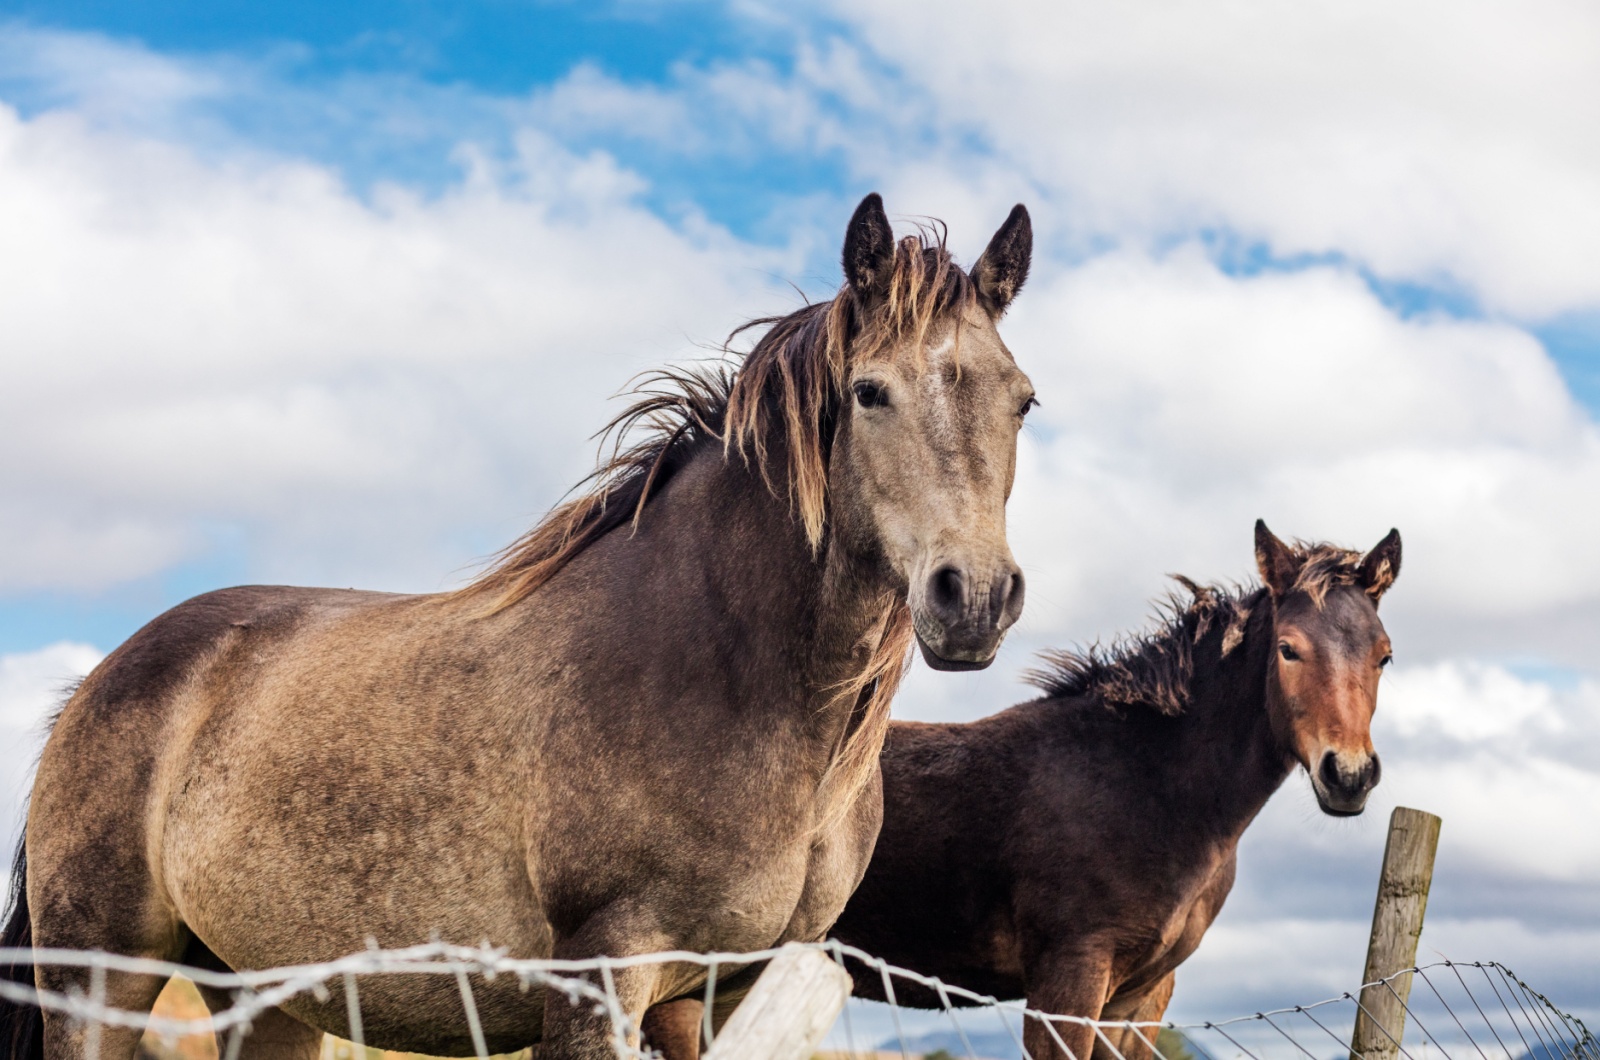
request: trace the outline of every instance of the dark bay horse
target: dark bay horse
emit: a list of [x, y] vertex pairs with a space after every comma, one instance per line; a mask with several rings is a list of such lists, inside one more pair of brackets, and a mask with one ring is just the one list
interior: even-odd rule
[[[1029, 218], [1018, 205], [968, 274], [955, 266], [940, 237], [895, 238], [876, 194], [858, 207], [844, 241], [844, 286], [836, 298], [775, 319], [735, 371], [663, 374], [620, 422], [648, 435], [601, 468], [591, 489], [555, 510], [464, 591], [420, 596], [262, 586], [217, 591], [181, 604], [136, 633], [89, 675], [59, 714], [38, 768], [4, 945], [95, 949], [239, 970], [330, 959], [366, 945], [490, 941], [517, 956], [579, 958], [674, 949], [740, 951], [823, 937], [864, 872], [882, 814], [878, 760], [892, 697], [915, 641], [930, 665], [952, 669], [986, 666], [1022, 607], [1022, 579], [1004, 538], [1018, 432], [1034, 393], [995, 329], [1025, 279], [1032, 250]], [[609, 1023], [555, 995], [525, 994], [503, 977], [473, 983], [485, 1038], [497, 1053], [542, 1041], [545, 1057], [612, 1056]], [[392, 975], [361, 984], [366, 1041], [388, 1049], [460, 1056], [473, 1051], [454, 982]], [[311, 1060], [324, 1031], [346, 1034], [345, 999], [304, 996], [256, 1020], [246, 1057]], [[59, 1016], [6, 1004], [12, 1060], [77, 1060], [88, 1033]], [[702, 969], [669, 965], [618, 972], [615, 989], [628, 1016], [699, 988]], [[105, 997], [121, 1009], [148, 1010], [162, 983], [114, 973]], [[42, 966], [10, 972], [51, 991], [83, 989], [85, 975]], [[110, 1060], [132, 1057], [137, 1033], [105, 1027], [99, 1049]]]
[[[1243, 592], [1186, 583], [1193, 594], [1156, 633], [1104, 652], [1054, 653], [1035, 679], [1047, 695], [969, 724], [893, 724], [883, 754], [886, 816], [869, 871], [834, 928], [833, 936], [898, 965], [1047, 1012], [1111, 1020], [1159, 1020], [1171, 995], [1175, 970], [1197, 947], [1232, 887], [1240, 836], [1297, 764], [1306, 769], [1320, 807], [1331, 816], [1359, 814], [1381, 771], [1369, 734], [1381, 673], [1392, 657], [1377, 603], [1399, 573], [1402, 543], [1394, 530], [1366, 555], [1327, 545], [1285, 545], [1258, 521], [1254, 547], [1264, 587]], [[1078, 1060], [1109, 1052], [1089, 1028], [1057, 1023], [1057, 1031]], [[1030, 1019], [1023, 1041], [1035, 1060], [1063, 1056], [1044, 1026]], [[883, 997], [880, 977], [857, 968], [857, 996]], [[937, 1007], [936, 996], [896, 983], [900, 1003]], [[1150, 1054], [1126, 1033], [1113, 1041], [1129, 1058]]]
[[[869, 869], [831, 935], [895, 964], [998, 998], [1023, 998], [1043, 1012], [1112, 1020], [1159, 1020], [1171, 995], [1175, 968], [1193, 952], [1232, 888], [1239, 837], [1298, 762], [1306, 768], [1321, 808], [1333, 815], [1359, 814], [1380, 773], [1369, 732], [1381, 670], [1390, 659], [1390, 644], [1375, 609], [1399, 571], [1402, 546], [1394, 531], [1366, 555], [1326, 545], [1286, 546], [1258, 522], [1255, 549], [1265, 587], [1244, 592], [1195, 586], [1159, 631], [1106, 652], [1056, 653], [1036, 679], [1047, 695], [969, 724], [893, 723], [883, 752], [884, 820]], [[649, 1033], [676, 1060], [696, 1055], [695, 1002], [679, 1002], [652, 1012]], [[1078, 1059], [1111, 1060], [1090, 1029], [1057, 1023], [1057, 1031]], [[1035, 1060], [1062, 1056], [1045, 1026], [1029, 1020], [1024, 1043]], [[900, 979], [894, 986], [900, 1004], [939, 1008], [935, 993]], [[880, 974], [856, 964], [856, 996], [885, 999]], [[1150, 1053], [1126, 1033], [1111, 1038], [1130, 1060]]]

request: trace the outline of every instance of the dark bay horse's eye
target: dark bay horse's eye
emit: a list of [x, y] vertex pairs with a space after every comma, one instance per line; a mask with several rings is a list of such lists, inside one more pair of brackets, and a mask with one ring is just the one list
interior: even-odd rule
[[1391, 665], [1393, 661], [1393, 655], [1392, 654], [1387, 654], [1381, 659], [1379, 664], [1380, 668], [1385, 668]]
[[862, 380], [855, 383], [853, 390], [858, 404], [864, 408], [886, 407], [889, 403], [887, 390], [880, 384], [867, 380]]
[[1030, 396], [1021, 406], [1017, 414], [1021, 417], [1026, 417], [1029, 411], [1040, 404], [1036, 397]]
[[1284, 660], [1292, 662], [1300, 659], [1299, 654], [1286, 642], [1279, 644], [1279, 653]]

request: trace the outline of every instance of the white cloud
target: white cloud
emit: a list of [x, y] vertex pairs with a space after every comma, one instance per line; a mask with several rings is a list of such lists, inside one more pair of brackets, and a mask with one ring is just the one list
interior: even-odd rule
[[1576, 607], [1592, 613], [1600, 603], [1600, 566], [1586, 559], [1600, 527], [1600, 431], [1567, 391], [1545, 351], [1524, 332], [1506, 325], [1431, 317], [1401, 320], [1384, 308], [1358, 278], [1336, 267], [1232, 277], [1190, 248], [1161, 256], [1121, 253], [1046, 272], [1020, 300], [1006, 337], [1039, 386], [1038, 435], [1025, 442], [1011, 514], [1014, 548], [1031, 579], [1025, 634], [1048, 641], [1102, 637], [1139, 622], [1167, 570], [1205, 579], [1253, 576], [1249, 528], [1259, 515], [1280, 533], [1365, 547], [1397, 525], [1407, 545], [1402, 577], [1385, 608], [1401, 651], [1438, 658], [1483, 622], [1513, 614], [1527, 621], [1501, 639], [1500, 652], [1538, 657], [1547, 650], [1543, 632]]
[[1343, 252], [1387, 274], [1430, 280], [1451, 276], [1495, 307], [1536, 317], [1600, 302], [1600, 145], [1588, 132], [1600, 124], [1600, 12], [1579, 0], [1546, 0], [1526, 5], [1417, 3], [1214, 4], [1181, 0], [1155, 5], [876, 2], [835, 5], [835, 17], [858, 28], [870, 47], [935, 100], [941, 126], [967, 129], [994, 147], [989, 168], [968, 158], [967, 170], [1012, 169], [1067, 213], [1066, 227], [1084, 241], [1153, 237], [1221, 227], [1270, 243], [1279, 253]]
[[85, 676], [99, 661], [103, 653], [88, 645], [62, 641], [32, 652], [0, 654], [0, 744], [5, 748], [0, 757], [0, 855], [9, 860], [22, 820], [22, 807], [30, 785], [35, 760], [43, 742], [45, 720], [60, 703], [63, 692], [75, 680]]
[[463, 509], [505, 538], [580, 475], [590, 459], [586, 438], [608, 415], [603, 400], [639, 368], [700, 352], [693, 341], [724, 334], [743, 317], [792, 302], [771, 280], [792, 257], [741, 245], [698, 217], [671, 226], [634, 202], [640, 181], [600, 154], [576, 155], [530, 130], [509, 165], [477, 160], [472, 178], [432, 200], [389, 186], [363, 202], [316, 164], [254, 159], [208, 162], [175, 145], [101, 129], [62, 111], [27, 120], [0, 106], [0, 314], [7, 322], [0, 401], [0, 449], [27, 456], [0, 469], [0, 524], [7, 532], [0, 587], [98, 587], [161, 570], [203, 545], [202, 523], [248, 522], [265, 568], [300, 577], [335, 577], [322, 558], [303, 564], [289, 554], [310, 540], [367, 576], [427, 586], [474, 555], [443, 541], [460, 530]]
[[1586, 683], [1563, 697], [1548, 683], [1521, 679], [1502, 667], [1464, 661], [1419, 668], [1399, 667], [1384, 680], [1384, 724], [1402, 738], [1445, 736], [1455, 741], [1497, 744], [1517, 736], [1558, 734], [1593, 717], [1595, 730], [1600, 731], [1600, 690]]
[[1600, 831], [1580, 825], [1581, 808], [1600, 805], [1600, 686], [1589, 679], [1565, 688], [1517, 676], [1500, 667], [1463, 660], [1412, 670], [1398, 669], [1383, 696], [1374, 738], [1387, 743], [1385, 801], [1418, 806], [1440, 814], [1448, 823], [1448, 842], [1462, 860], [1504, 878], [1600, 884]]
[[107, 122], [150, 122], [156, 115], [167, 116], [188, 104], [225, 94], [230, 88], [219, 71], [207, 70], [197, 63], [181, 63], [124, 42], [93, 33], [53, 31], [0, 22], [0, 69], [5, 79], [30, 85], [51, 106], [66, 103]]

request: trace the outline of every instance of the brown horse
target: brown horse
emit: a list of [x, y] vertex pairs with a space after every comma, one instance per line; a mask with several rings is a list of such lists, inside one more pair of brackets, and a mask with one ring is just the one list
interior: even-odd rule
[[[186, 602], [147, 625], [94, 670], [62, 709], [38, 767], [17, 880], [25, 886], [3, 944], [90, 949], [244, 969], [333, 958], [364, 946], [489, 940], [518, 956], [576, 958], [674, 949], [740, 951], [823, 936], [864, 872], [882, 814], [878, 759], [891, 700], [914, 638], [936, 668], [986, 666], [1022, 606], [1022, 578], [1006, 546], [1004, 508], [1012, 484], [1017, 433], [1034, 393], [994, 328], [1026, 277], [1032, 245], [1027, 213], [1017, 206], [968, 275], [926, 234], [896, 241], [876, 194], [857, 209], [844, 240], [845, 285], [836, 298], [774, 319], [735, 373], [667, 374], [619, 423], [652, 427], [648, 439], [603, 466], [593, 489], [557, 509], [466, 590], [427, 597], [273, 586], [226, 589]], [[590, 1010], [498, 980], [474, 982], [484, 1037], [495, 1052], [543, 1041], [547, 1057], [612, 1056], [609, 1025]], [[366, 1041], [390, 1049], [463, 1056], [473, 1051], [455, 984], [387, 976], [361, 986]], [[244, 1048], [251, 1057], [310, 1060], [324, 1031], [346, 1033], [345, 999], [305, 996], [258, 1020]], [[87, 1031], [54, 1014], [10, 1007], [12, 1060], [79, 1058]], [[617, 973], [620, 1008], [636, 1022], [650, 1004], [696, 991], [704, 970], [676, 964]], [[106, 999], [122, 1009], [148, 1009], [161, 985], [147, 977], [111, 975]], [[45, 966], [12, 973], [51, 991], [82, 989], [82, 974]], [[99, 1048], [112, 1060], [132, 1057], [137, 1034], [106, 1027]]]
[[[1399, 573], [1402, 546], [1395, 530], [1365, 555], [1326, 545], [1285, 545], [1258, 521], [1255, 553], [1265, 587], [1245, 592], [1189, 585], [1194, 595], [1159, 632], [1106, 653], [1054, 653], [1036, 680], [1047, 696], [967, 725], [894, 724], [883, 755], [885, 818], [873, 862], [834, 930], [834, 936], [897, 964], [997, 997], [1026, 997], [1031, 1008], [1058, 1014], [1115, 1020], [1158, 1020], [1171, 996], [1174, 971], [1197, 947], [1232, 887], [1240, 836], [1297, 763], [1307, 770], [1319, 805], [1328, 815], [1358, 815], [1381, 772], [1369, 733], [1381, 672], [1391, 659], [1390, 641], [1377, 614], [1378, 601]], [[1109, 1052], [1088, 1027], [1057, 1023], [1057, 1032], [1075, 1057]], [[1023, 1041], [1035, 1060], [1063, 1055], [1044, 1025], [1030, 1019]], [[858, 970], [858, 994], [881, 997], [881, 978]], [[937, 1006], [937, 997], [896, 986], [901, 1003]], [[1117, 1045], [1125, 1054], [1138, 1044], [1125, 1034]]]
[[[1394, 531], [1366, 556], [1325, 545], [1287, 547], [1258, 522], [1255, 549], [1265, 587], [1243, 593], [1189, 585], [1194, 594], [1157, 633], [1107, 652], [1055, 653], [1037, 680], [1047, 695], [969, 724], [894, 723], [883, 751], [884, 821], [868, 872], [831, 934], [888, 962], [1001, 998], [1026, 997], [1030, 1007], [1055, 1014], [1115, 1020], [1158, 1020], [1171, 996], [1174, 969], [1194, 951], [1232, 887], [1238, 839], [1297, 763], [1307, 768], [1319, 804], [1329, 815], [1359, 814], [1380, 773], [1369, 732], [1381, 670], [1391, 649], [1375, 608], [1400, 569], [1401, 545]], [[692, 1003], [680, 1002], [653, 1012], [648, 1032], [677, 1060], [695, 1055]], [[1090, 1028], [1058, 1023], [1056, 1029], [1077, 1059], [1107, 1051]], [[1035, 1060], [1063, 1055], [1043, 1024], [1030, 1020], [1023, 1041]], [[901, 979], [895, 986], [898, 1003], [938, 1008], [935, 993]], [[856, 964], [856, 996], [884, 999], [880, 974]], [[1113, 1039], [1125, 1054], [1141, 1046], [1125, 1033]]]

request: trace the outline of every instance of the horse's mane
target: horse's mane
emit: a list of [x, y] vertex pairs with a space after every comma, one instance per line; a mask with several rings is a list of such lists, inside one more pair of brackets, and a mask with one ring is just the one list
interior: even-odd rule
[[[1226, 657], [1243, 639], [1247, 621], [1264, 590], [1259, 585], [1200, 585], [1180, 575], [1173, 576], [1190, 594], [1188, 601], [1172, 593], [1157, 601], [1154, 627], [1143, 634], [1120, 638], [1106, 648], [1097, 644], [1081, 649], [1041, 652], [1042, 666], [1029, 672], [1025, 679], [1051, 697], [1093, 697], [1114, 708], [1140, 706], [1168, 716], [1180, 714], [1188, 705], [1197, 645], [1211, 629], [1223, 629], [1220, 657]], [[1289, 549], [1299, 568], [1292, 591], [1306, 592], [1319, 608], [1334, 586], [1358, 584], [1362, 553], [1327, 544], [1296, 542]]]
[[[921, 368], [927, 337], [938, 322], [978, 306], [975, 283], [948, 253], [943, 226], [930, 226], [897, 241], [886, 294], [867, 308], [846, 286], [830, 301], [809, 304], [787, 315], [755, 319], [735, 330], [722, 349], [731, 359], [709, 367], [660, 370], [646, 374], [634, 389], [638, 399], [602, 430], [611, 451], [568, 499], [505, 549], [457, 595], [485, 600], [490, 615], [526, 599], [588, 547], [627, 522], [636, 527], [646, 505], [698, 449], [713, 443], [756, 470], [774, 494], [787, 495], [814, 553], [821, 548], [827, 520], [827, 471], [832, 432], [852, 364], [909, 351]], [[877, 756], [888, 722], [888, 707], [908, 663], [913, 634], [909, 611], [903, 601], [887, 608], [878, 647], [862, 675], [837, 691], [855, 696], [863, 713], [828, 771], [858, 785]], [[740, 334], [765, 327], [754, 347], [741, 356], [728, 349]], [[772, 466], [775, 449], [787, 458], [777, 477]]]

